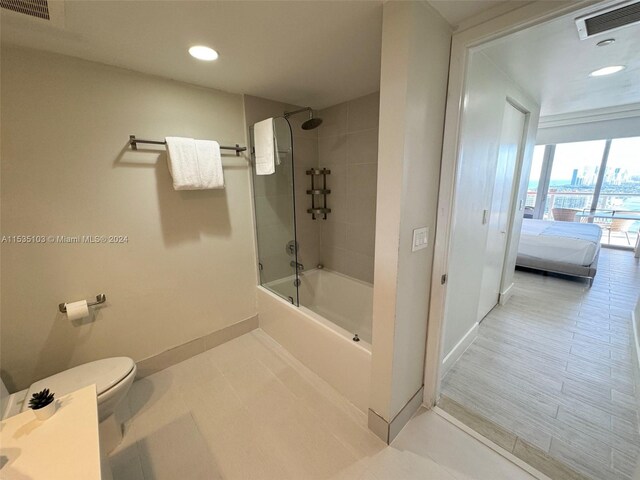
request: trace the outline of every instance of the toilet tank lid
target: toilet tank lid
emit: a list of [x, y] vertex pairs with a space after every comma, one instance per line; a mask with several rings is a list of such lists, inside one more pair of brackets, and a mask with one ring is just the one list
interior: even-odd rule
[[25, 405], [26, 406], [33, 393], [40, 391], [46, 388], [55, 393], [56, 399], [84, 387], [96, 383], [97, 395], [104, 393], [125, 378], [133, 369], [135, 365], [132, 359], [125, 357], [114, 357], [83, 364], [33, 383], [28, 390]]

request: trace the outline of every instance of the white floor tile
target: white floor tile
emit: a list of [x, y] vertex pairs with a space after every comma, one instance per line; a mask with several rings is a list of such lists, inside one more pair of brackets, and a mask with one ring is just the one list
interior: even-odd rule
[[[441, 418], [430, 420], [424, 415], [417, 416], [400, 435], [392, 447], [388, 447], [367, 429], [366, 416], [259, 329], [239, 338], [134, 383], [127, 403], [119, 409], [118, 416], [125, 421], [126, 431], [124, 441], [110, 457], [115, 480], [198, 480], [202, 479], [299, 480], [409, 480], [436, 479], [449, 480], [474, 479], [528, 478], [523, 471]], [[459, 456], [460, 449], [465, 449], [465, 456]], [[513, 476], [495, 476], [507, 472]]]

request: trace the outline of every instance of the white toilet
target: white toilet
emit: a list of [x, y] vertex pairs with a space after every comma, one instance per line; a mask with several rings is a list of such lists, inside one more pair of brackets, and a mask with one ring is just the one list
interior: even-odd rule
[[28, 409], [28, 401], [32, 394], [47, 388], [54, 393], [58, 398], [79, 389], [92, 384], [96, 385], [101, 445], [104, 452], [109, 453], [122, 441], [122, 427], [115, 418], [114, 412], [116, 408], [125, 397], [134, 381], [137, 369], [134, 361], [127, 357], [113, 357], [84, 364], [43, 379], [32, 384], [27, 390], [21, 410], [24, 411]]

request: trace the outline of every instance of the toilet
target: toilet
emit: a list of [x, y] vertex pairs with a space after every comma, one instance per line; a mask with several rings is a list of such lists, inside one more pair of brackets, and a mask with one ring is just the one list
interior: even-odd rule
[[33, 383], [27, 390], [21, 410], [25, 412], [28, 408], [28, 400], [33, 394], [46, 388], [55, 393], [58, 398], [79, 389], [92, 384], [96, 385], [101, 447], [106, 454], [110, 452], [122, 441], [122, 427], [116, 419], [114, 413], [116, 408], [127, 394], [135, 378], [137, 369], [134, 361], [127, 357], [113, 357], [83, 364]]

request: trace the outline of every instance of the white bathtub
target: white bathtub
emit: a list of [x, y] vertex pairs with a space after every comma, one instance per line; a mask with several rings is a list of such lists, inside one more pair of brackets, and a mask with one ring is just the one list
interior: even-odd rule
[[[371, 357], [371, 345], [372, 285], [329, 270], [314, 269], [300, 275], [301, 284], [299, 290], [301, 307], [295, 306], [263, 287], [258, 287], [258, 310], [261, 327], [300, 361], [330, 384], [364, 412], [368, 409]], [[269, 288], [282, 293], [289, 292], [293, 277], [269, 283]], [[352, 341], [355, 333], [360, 337], [359, 343]]]

